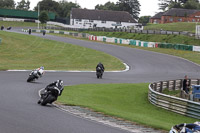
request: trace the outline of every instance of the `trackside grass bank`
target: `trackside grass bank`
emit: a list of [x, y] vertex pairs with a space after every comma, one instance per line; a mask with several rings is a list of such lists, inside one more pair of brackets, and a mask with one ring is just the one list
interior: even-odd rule
[[100, 61], [105, 64], [106, 70], [122, 70], [126, 68], [121, 62], [121, 61], [105, 53], [90, 49], [70, 44], [43, 39], [38, 37], [33, 36], [7, 32], [3, 31], [0, 31], [0, 37], [2, 41], [0, 45], [0, 70], [15, 69], [33, 69], [42, 66], [49, 70], [95, 70], [96, 64]]
[[199, 40], [194, 38], [195, 37], [190, 37], [182, 35], [162, 35], [146, 34], [137, 34], [133, 33], [117, 32], [93, 32], [89, 31], [91, 32], [85, 32], [91, 34], [91, 35], [100, 36], [113, 37], [127, 39], [131, 39], [144, 41], [151, 42], [160, 42], [165, 43], [180, 44], [193, 45], [200, 46], [200, 42]]
[[160, 24], [147, 24], [147, 26], [144, 26], [144, 29], [147, 30], [159, 30], [163, 29], [161, 30], [174, 31], [186, 31], [190, 32], [195, 33], [196, 28], [196, 24], [199, 25], [200, 23], [190, 22], [179, 22], [177, 23]]
[[155, 107], [155, 106], [149, 103], [148, 98], [148, 83], [141, 83], [139, 84], [90, 84], [70, 86], [66, 86], [61, 97], [59, 97], [58, 102], [65, 104], [72, 105], [77, 105], [79, 106], [88, 107], [97, 111], [103, 112], [105, 114], [110, 115], [132, 121], [137, 123], [146, 125], [155, 128], [160, 129], [169, 130], [173, 125], [181, 123], [192, 123], [198, 120], [191, 118], [187, 117]]
[[[128, 45], [116, 43], [109, 43], [111, 44], [123, 46], [134, 48], [141, 49], [149, 51], [153, 51], [155, 52], [162, 53], [175, 56], [183, 58], [198, 64], [200, 64], [200, 52], [187, 51], [181, 50], [170, 49], [160, 48], [153, 48], [141, 47], [132, 45]], [[77, 38], [78, 37], [74, 37], [70, 35], [65, 34], [61, 34], [49, 33], [56, 36], [67, 37], [73, 38]], [[87, 40], [89, 39], [83, 38], [80, 39]], [[103, 42], [101, 43], [105, 43], [107, 42]]]
[[4, 26], [5, 28], [10, 27], [37, 27], [37, 23], [29, 22], [14, 22], [4, 21], [0, 21], [0, 26]]

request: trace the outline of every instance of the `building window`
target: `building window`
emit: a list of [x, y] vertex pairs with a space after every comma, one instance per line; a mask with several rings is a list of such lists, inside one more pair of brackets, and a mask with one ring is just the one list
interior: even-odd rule
[[156, 19], [152, 22], [155, 24], [159, 23], [158, 22]]
[[106, 21], [101, 21], [101, 23], [106, 23]]
[[79, 19], [76, 19], [76, 21], [81, 22], [83, 20]]
[[169, 18], [169, 21], [172, 22], [173, 20], [173, 18]]
[[178, 18], [178, 21], [181, 22], [182, 22], [182, 18]]

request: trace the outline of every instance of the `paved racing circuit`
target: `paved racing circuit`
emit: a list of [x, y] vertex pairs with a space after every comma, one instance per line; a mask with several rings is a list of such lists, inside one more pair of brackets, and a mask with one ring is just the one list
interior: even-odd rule
[[[64, 133], [126, 133], [127, 131], [112, 127], [96, 122], [77, 117], [69, 113], [63, 112], [51, 106], [42, 107], [37, 104], [37, 100], [39, 99], [38, 92], [39, 90], [58, 78], [63, 80], [66, 85], [70, 85], [92, 83], [130, 83], [153, 82], [163, 80], [167, 80], [183, 78], [186, 73], [191, 78], [199, 78], [200, 72], [200, 67], [197, 65], [186, 60], [171, 56], [147, 51], [136, 49], [119, 46], [104, 44], [96, 42], [87, 41], [58, 37], [50, 35], [43, 36], [40, 34], [32, 33], [32, 35], [73, 44], [102, 51], [118, 58], [130, 66], [130, 70], [126, 72], [106, 72], [102, 80], [98, 80], [94, 72], [86, 72], [82, 73], [76, 72], [46, 72], [44, 77], [33, 83], [28, 83], [26, 82], [29, 72], [16, 72], [0, 71], [0, 85], [1, 83], [0, 92], [0, 132], [3, 133]], [[16, 32], [20, 32], [18, 29]]]

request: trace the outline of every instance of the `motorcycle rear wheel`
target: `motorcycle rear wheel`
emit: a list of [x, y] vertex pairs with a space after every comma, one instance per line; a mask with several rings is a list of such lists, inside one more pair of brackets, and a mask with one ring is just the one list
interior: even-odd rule
[[27, 80], [27, 82], [30, 82], [34, 80], [36, 78], [32, 75], [31, 74]]

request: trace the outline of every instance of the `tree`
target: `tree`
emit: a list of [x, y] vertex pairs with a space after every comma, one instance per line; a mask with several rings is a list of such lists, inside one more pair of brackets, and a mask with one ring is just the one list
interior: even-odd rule
[[59, 10], [57, 12], [59, 16], [59, 17], [70, 18], [70, 13], [72, 8], [80, 8], [80, 6], [78, 4], [66, 1], [67, 0], [63, 0], [59, 2]]
[[140, 17], [138, 22], [144, 24], [150, 23], [149, 22], [151, 16], [142, 16]]
[[182, 4], [179, 2], [173, 2], [173, 1], [168, 5], [168, 9], [175, 8], [183, 8]]
[[27, 10], [31, 9], [30, 8], [30, 2], [31, 1], [27, 0], [27, 2], [24, 0], [19, 1], [21, 2], [17, 2], [17, 6], [16, 9]]
[[15, 9], [15, 4], [14, 0], [0, 0], [0, 8], [6, 8], [11, 9]]
[[95, 6], [95, 10], [106, 10], [119, 11], [120, 10], [118, 5], [113, 2], [108, 2], [103, 5], [101, 4], [100, 6], [99, 4]]
[[[40, 10], [43, 11], [48, 11], [49, 13], [49, 11], [53, 12], [57, 12], [59, 9], [59, 3], [55, 1], [51, 0], [43, 0], [39, 2], [38, 3], [40, 7]], [[34, 9], [36, 12], [38, 10], [38, 6], [37, 5]]]
[[119, 6], [119, 8], [120, 10], [129, 12], [133, 17], [133, 18], [137, 20], [139, 18], [140, 8], [140, 4], [138, 0], [119, 0], [119, 2], [117, 3]]
[[200, 7], [199, 1], [197, 0], [189, 0], [184, 4], [183, 8], [184, 6], [184, 9], [199, 9]]
[[49, 19], [48, 15], [46, 11], [42, 11], [39, 16], [39, 21], [40, 21], [42, 25], [46, 23]]
[[158, 0], [160, 1], [159, 5], [159, 9], [165, 11], [166, 9], [177, 8], [192, 9], [199, 9], [199, 0]]
[[182, 8], [183, 4], [184, 4], [189, 0], [158, 0], [161, 2], [157, 5], [159, 5], [159, 9], [165, 11], [166, 9], [175, 8]]

